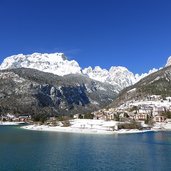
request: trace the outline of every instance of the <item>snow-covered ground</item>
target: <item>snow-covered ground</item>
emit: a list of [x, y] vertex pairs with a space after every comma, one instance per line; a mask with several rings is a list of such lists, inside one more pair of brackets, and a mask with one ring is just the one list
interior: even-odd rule
[[135, 102], [130, 105], [132, 105], [136, 106], [143, 105], [153, 106], [160, 107], [164, 107], [169, 108], [171, 106], [171, 102], [167, 100], [163, 100], [162, 102], [162, 100], [154, 101], [150, 100], [152, 101], [148, 100], [150, 101], [144, 101], [146, 100], [143, 101]]
[[116, 131], [109, 130], [95, 129], [80, 128], [64, 127], [56, 126], [54, 127], [42, 125], [41, 126], [35, 125], [30, 125], [28, 126], [24, 126], [21, 128], [25, 129], [39, 131], [48, 131], [59, 132], [76, 133], [93, 134], [121, 134], [136, 133], [140, 133], [152, 131], [153, 130], [139, 130], [135, 129], [129, 130], [123, 129]]
[[132, 130], [128, 130], [124, 129], [120, 130], [114, 130], [118, 128], [117, 127], [118, 122], [114, 121], [95, 120], [82, 119], [76, 119], [71, 121], [71, 126], [67, 127], [57, 126], [37, 125], [33, 125], [23, 126], [22, 128], [30, 130], [43, 131], [47, 131], [62, 132], [77, 133], [94, 134], [118, 134], [135, 133], [139, 133], [151, 131], [152, 130], [135, 130], [137, 129]]
[[171, 123], [170, 122], [168, 123], [162, 122], [164, 123], [155, 123], [155, 124], [152, 129], [157, 131], [160, 130], [167, 130], [171, 131]]
[[[166, 110], [170, 110], [171, 106], [171, 97], [166, 97], [166, 100], [159, 99], [149, 100], [144, 100], [144, 99], [142, 100], [128, 101], [124, 104], [123, 104], [117, 108], [120, 109], [124, 109], [122, 110], [130, 108], [133, 106], [137, 106], [142, 107], [140, 106], [152, 107], [154, 110], [161, 107], [165, 108]], [[157, 99], [157, 95], [152, 95], [154, 97], [156, 96]], [[129, 91], [133, 91], [136, 89], [133, 89]]]
[[13, 125], [19, 125], [25, 123], [23, 122], [1, 122], [0, 120], [0, 125], [10, 125], [8, 126]]

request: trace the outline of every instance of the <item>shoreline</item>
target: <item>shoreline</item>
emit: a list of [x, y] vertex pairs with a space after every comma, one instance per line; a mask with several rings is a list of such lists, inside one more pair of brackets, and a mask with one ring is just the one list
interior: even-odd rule
[[24, 122], [12, 122], [6, 121], [8, 122], [1, 122], [0, 120], [0, 126], [14, 126], [12, 125], [16, 126], [14, 125], [20, 125], [26, 123]]
[[4, 122], [0, 121], [0, 126], [20, 126], [20, 128], [35, 131], [43, 131], [56, 132], [71, 133], [90, 134], [115, 134], [115, 135], [120, 134], [126, 134], [143, 133], [148, 132], [167, 131], [171, 131], [171, 123], [157, 123], [150, 129], [145, 129], [141, 130], [135, 129], [118, 129], [118, 126], [119, 122], [115, 121], [96, 120], [86, 119], [73, 119], [75, 120], [70, 120], [70, 126], [65, 127], [61, 122], [57, 123], [59, 124], [58, 126], [46, 125], [39, 125], [35, 124], [29, 125], [23, 125], [24, 122], [8, 122], [10, 121]]
[[98, 134], [109, 135], [126, 134], [141, 133], [150, 132], [154, 132], [154, 130], [141, 130], [133, 129], [131, 130], [123, 129], [115, 131], [107, 130], [94, 129], [80, 128], [82, 129], [78, 128], [66, 127], [55, 126], [55, 127], [43, 125], [30, 125], [26, 126], [23, 126], [20, 128], [34, 131], [42, 131], [55, 132], [72, 133], [89, 134]]

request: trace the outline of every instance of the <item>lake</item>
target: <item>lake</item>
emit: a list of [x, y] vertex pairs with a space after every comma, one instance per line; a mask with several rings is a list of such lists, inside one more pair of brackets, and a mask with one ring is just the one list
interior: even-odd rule
[[0, 171], [171, 171], [171, 132], [151, 132], [138, 134], [112, 135], [102, 135], [82, 134], [66, 133], [44, 132], [26, 130], [22, 129], [17, 126], [0, 126]]

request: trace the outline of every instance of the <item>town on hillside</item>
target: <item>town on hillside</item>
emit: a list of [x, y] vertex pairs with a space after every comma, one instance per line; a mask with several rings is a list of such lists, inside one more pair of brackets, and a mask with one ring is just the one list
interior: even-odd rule
[[160, 95], [153, 95], [151, 96], [147, 96], [146, 99], [141, 100], [137, 101], [131, 101], [127, 102], [116, 108], [112, 108], [104, 109], [99, 110], [92, 113], [96, 119], [113, 120], [119, 121], [122, 122], [129, 122], [134, 121], [139, 122], [152, 126], [156, 123], [166, 123], [171, 122], [171, 97], [167, 97], [163, 99]]
[[116, 108], [109, 108], [101, 109], [97, 111], [95, 111], [89, 114], [77, 114], [69, 116], [60, 116], [56, 117], [52, 116], [44, 120], [38, 120], [38, 122], [31, 117], [31, 115], [23, 114], [24, 115], [19, 115], [17, 116], [12, 114], [2, 115], [1, 116], [0, 122], [14, 122], [33, 123], [37, 123], [52, 126], [66, 126], [64, 127], [71, 126], [72, 120], [83, 119], [95, 120], [112, 121], [116, 121], [118, 126], [119, 127], [115, 127], [115, 130], [120, 129], [150, 129], [157, 125], [155, 124], [160, 124], [160, 128], [162, 123], [171, 123], [171, 97], [167, 97], [163, 99], [160, 95], [151, 95], [153, 96], [149, 96], [145, 99], [137, 101], [131, 101], [127, 102]]

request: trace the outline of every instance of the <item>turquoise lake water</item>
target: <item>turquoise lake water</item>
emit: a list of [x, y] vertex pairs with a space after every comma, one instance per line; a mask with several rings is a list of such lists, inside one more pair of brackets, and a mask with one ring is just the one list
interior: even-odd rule
[[24, 130], [16, 126], [0, 126], [0, 171], [171, 171], [171, 132], [155, 132], [138, 134], [116, 135], [99, 135], [66, 133], [44, 132]]

